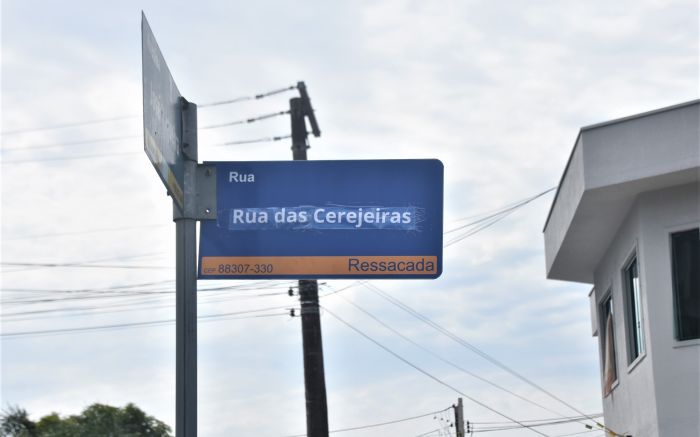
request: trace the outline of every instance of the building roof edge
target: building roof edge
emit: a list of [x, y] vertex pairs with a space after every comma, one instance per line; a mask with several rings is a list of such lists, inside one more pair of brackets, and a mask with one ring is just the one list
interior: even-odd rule
[[700, 104], [700, 98], [669, 106], [648, 111], [607, 121], [597, 123], [585, 126], [580, 128], [561, 177], [559, 181], [555, 195], [550, 206], [550, 208], [543, 227], [542, 231], [543, 233], [546, 229], [552, 214], [555, 205], [558, 198], [561, 185], [566, 176], [573, 156], [583, 132], [631, 120], [645, 117], [681, 108]]

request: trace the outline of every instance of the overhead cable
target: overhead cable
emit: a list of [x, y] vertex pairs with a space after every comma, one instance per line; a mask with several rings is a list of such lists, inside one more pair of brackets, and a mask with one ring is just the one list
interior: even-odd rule
[[17, 164], [21, 164], [35, 162], [58, 161], [78, 160], [111, 157], [119, 156], [138, 155], [142, 154], [144, 152], [125, 152], [121, 153], [108, 153], [102, 154], [82, 155], [63, 157], [46, 158], [26, 159], [4, 160], [0, 162], [1, 165]]
[[603, 426], [594, 419], [589, 417], [579, 409], [550, 392], [526, 377], [507, 366], [503, 363], [460, 337], [409, 306], [396, 297], [390, 295], [375, 285], [364, 281], [363, 285], [378, 295], [426, 324], [454, 341], [464, 347], [470, 350], [496, 366], [549, 396], [551, 398], [561, 403], [599, 426]]
[[28, 235], [21, 235], [16, 237], [4, 238], [2, 240], [3, 242], [20, 240], [67, 236], [72, 235], [81, 235], [85, 234], [107, 232], [131, 230], [135, 229], [146, 228], [161, 227], [170, 226], [167, 224], [150, 224], [146, 225], [124, 226], [118, 227], [100, 228], [96, 228], [78, 231], [68, 232], [51, 233]]
[[[91, 326], [71, 328], [42, 330], [13, 332], [4, 332], [0, 334], [3, 339], [9, 339], [29, 336], [44, 335], [98, 331], [126, 328], [134, 327], [155, 326], [174, 323], [176, 319], [167, 319], [165, 320], [159, 320], [118, 324]], [[283, 309], [287, 310], [287, 306], [274, 307], [225, 313], [204, 315], [196, 317], [199, 321], [216, 320], [231, 316], [276, 310]], [[282, 314], [259, 315], [258, 317], [265, 317], [287, 315], [286, 312]]]
[[[110, 142], [129, 139], [143, 138], [142, 134], [132, 135], [112, 137], [83, 140], [78, 140], [39, 145], [20, 147], [2, 147], [1, 151], [19, 151], [40, 149], [89, 144], [105, 142]], [[198, 127], [198, 130], [207, 130], [240, 125], [248, 124], [284, 115], [289, 114], [289, 110], [285, 110], [253, 117], [216, 124]]]
[[289, 114], [289, 110], [285, 110], [249, 118], [234, 121], [218, 124], [204, 126], [197, 129], [201, 130], [214, 129], [219, 128], [237, 125], [248, 124], [258, 121], [264, 120], [284, 115]]
[[220, 101], [201, 104], [198, 104], [198, 107], [210, 107], [223, 105], [253, 100], [257, 100], [274, 95], [290, 91], [296, 89], [297, 87], [296, 85], [292, 85], [287, 87], [274, 90], [263, 93], [252, 95], [239, 97]]
[[466, 231], [448, 240], [443, 246], [445, 248], [457, 243], [489, 227], [502, 220], [515, 211], [550, 192], [557, 188], [553, 187], [520, 201], [511, 206], [505, 207], [491, 214], [458, 227], [444, 232], [444, 235], [459, 231], [466, 230]]
[[0, 132], [0, 135], [11, 135], [36, 131], [51, 130], [75, 127], [87, 125], [104, 123], [117, 121], [136, 118], [140, 115], [123, 115], [114, 117], [89, 120], [72, 122], [45, 126], [18, 129]]
[[[445, 408], [445, 409], [419, 415], [384, 422], [366, 425], [357, 426], [346, 428], [337, 429], [327, 431], [330, 433], [335, 433], [359, 430], [372, 428], [410, 421], [434, 415], [439, 414], [452, 409], [451, 405], [450, 407]], [[308, 434], [296, 434], [294, 435], [283, 436], [285, 437], [306, 437]]]
[[520, 395], [492, 381], [470, 371], [449, 360], [444, 358], [438, 354], [416, 342], [392, 327], [375, 316], [367, 310], [361, 307], [344, 296], [340, 295], [339, 297], [387, 329], [411, 344], [446, 364], [472, 377], [492, 386], [521, 400], [562, 417], [567, 417], [562, 414], [538, 403], [526, 397]]
[[[36, 131], [51, 130], [75, 127], [94, 124], [98, 124], [136, 118], [140, 117], [141, 115], [130, 114], [132, 115], [124, 115], [106, 118], [87, 120], [51, 125], [18, 129], [0, 132], [0, 135], [11, 135]], [[211, 102], [197, 105], [200, 108], [204, 108], [236, 103], [251, 100], [256, 100], [296, 89], [296, 84], [288, 87], [248, 96], [243, 96], [220, 101]]]
[[279, 140], [291, 138], [291, 135], [285, 135], [283, 136], [265, 137], [256, 139], [244, 140], [234, 141], [216, 144], [213, 146], [221, 146], [238, 145], [255, 143], [268, 142], [281, 141]]
[[117, 141], [129, 139], [142, 138], [142, 134], [137, 135], [131, 135], [111, 137], [93, 139], [83, 140], [77, 140], [38, 145], [19, 147], [11, 147], [3, 146], [1, 151], [19, 151], [50, 148], [68, 146], [90, 144], [96, 143]]
[[329, 314], [337, 320], [368, 340], [406, 364], [433, 380], [438, 383], [452, 390], [480, 406], [508, 420], [543, 436], [548, 437], [548, 435], [527, 425], [484, 403], [470, 396], [443, 380], [433, 375], [400, 355], [343, 319], [330, 310], [325, 306], [321, 306], [325, 312]]

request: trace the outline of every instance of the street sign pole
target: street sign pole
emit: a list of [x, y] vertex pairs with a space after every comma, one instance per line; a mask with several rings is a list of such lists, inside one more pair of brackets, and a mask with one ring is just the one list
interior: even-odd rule
[[197, 340], [196, 277], [196, 219], [181, 218], [174, 218], [176, 225], [176, 429], [175, 436], [197, 437]]
[[184, 159], [184, 211], [180, 210], [179, 206], [173, 201], [173, 219], [176, 224], [176, 416], [175, 437], [197, 437], [197, 261], [196, 212], [197, 188], [196, 184], [197, 172], [197, 128], [196, 105], [180, 98], [182, 118], [182, 148]]
[[[328, 417], [321, 327], [319, 309], [318, 284], [316, 280], [299, 280], [299, 294], [301, 306], [301, 316], [305, 385], [307, 437], [328, 437]], [[302, 98], [290, 98], [290, 107], [293, 160], [307, 160], [307, 137], [305, 117], [308, 113], [313, 120], [312, 125], [315, 134], [320, 135], [303, 82], [301, 84]]]

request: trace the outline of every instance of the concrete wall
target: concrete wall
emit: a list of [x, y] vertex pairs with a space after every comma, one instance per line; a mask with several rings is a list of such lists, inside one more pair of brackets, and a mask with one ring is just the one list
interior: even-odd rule
[[700, 226], [700, 188], [697, 183], [679, 187], [646, 193], [639, 198], [643, 250], [646, 255], [646, 264], [647, 304], [651, 311], [650, 320], [649, 350], [653, 350], [653, 368], [660, 436], [700, 437], [700, 339], [678, 342], [674, 337], [674, 321], [670, 233]]
[[593, 128], [583, 128], [585, 183], [587, 190], [674, 173], [689, 169], [697, 169], [700, 162], [700, 105], [693, 104], [630, 119], [622, 122], [606, 124]]
[[557, 254], [563, 243], [585, 188], [583, 162], [583, 150], [581, 142], [581, 136], [579, 136], [574, 147], [573, 151], [558, 190], [548, 218], [544, 234], [545, 242], [545, 251], [546, 271], [550, 273]]
[[[640, 437], [696, 437], [700, 435], [700, 341], [678, 343], [674, 338], [674, 323], [669, 234], [672, 232], [698, 226], [700, 219], [700, 194], [697, 183], [693, 183], [641, 194], [635, 201], [594, 272], [594, 301], [599, 304], [612, 290], [615, 317], [615, 330], [618, 382], [610, 394], [603, 399], [606, 424], [614, 431]], [[636, 253], [640, 269], [641, 299], [646, 352], [631, 364], [628, 358], [623, 270], [632, 253]], [[602, 345], [600, 363], [602, 368]]]
[[[618, 381], [610, 394], [603, 399], [603, 405], [606, 426], [619, 433], [630, 434], [636, 437], [649, 437], [658, 436], [656, 420], [657, 412], [652, 363], [652, 352], [650, 348], [630, 366], [626, 347], [628, 340], [625, 324], [625, 305], [622, 270], [632, 254], [636, 252], [640, 266], [640, 278], [642, 302], [642, 317], [647, 340], [650, 333], [647, 300], [646, 270], [643, 266], [646, 258], [643, 247], [639, 243], [641, 225], [639, 207], [635, 204], [628, 214], [594, 273], [596, 300], [598, 306], [606, 296], [608, 291], [612, 292], [613, 300], [617, 371]], [[601, 387], [602, 385], [602, 345], [600, 341], [603, 337], [599, 335], [599, 344], [601, 368]]]

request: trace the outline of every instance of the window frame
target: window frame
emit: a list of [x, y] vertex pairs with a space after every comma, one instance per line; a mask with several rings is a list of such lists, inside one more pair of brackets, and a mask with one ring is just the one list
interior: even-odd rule
[[[619, 371], [617, 345], [615, 330], [616, 323], [615, 318], [615, 302], [612, 291], [612, 287], [608, 287], [607, 291], [603, 295], [597, 304], [598, 320], [598, 328], [600, 335], [601, 371], [602, 389], [604, 398], [610, 395], [619, 384]], [[608, 348], [608, 329], [607, 325], [608, 313], [612, 318], [612, 330], [611, 334], [612, 342], [612, 351], [613, 355], [612, 360], [614, 376], [614, 380], [608, 385], [606, 370], [607, 361], [606, 359]]]
[[[626, 347], [628, 370], [631, 371], [636, 365], [646, 354], [646, 334], [644, 324], [645, 321], [641, 278], [640, 257], [636, 246], [631, 252], [621, 270], [624, 311], [624, 321], [626, 337]], [[634, 280], [630, 278], [630, 269], [634, 264], [636, 268], [636, 290]]]

